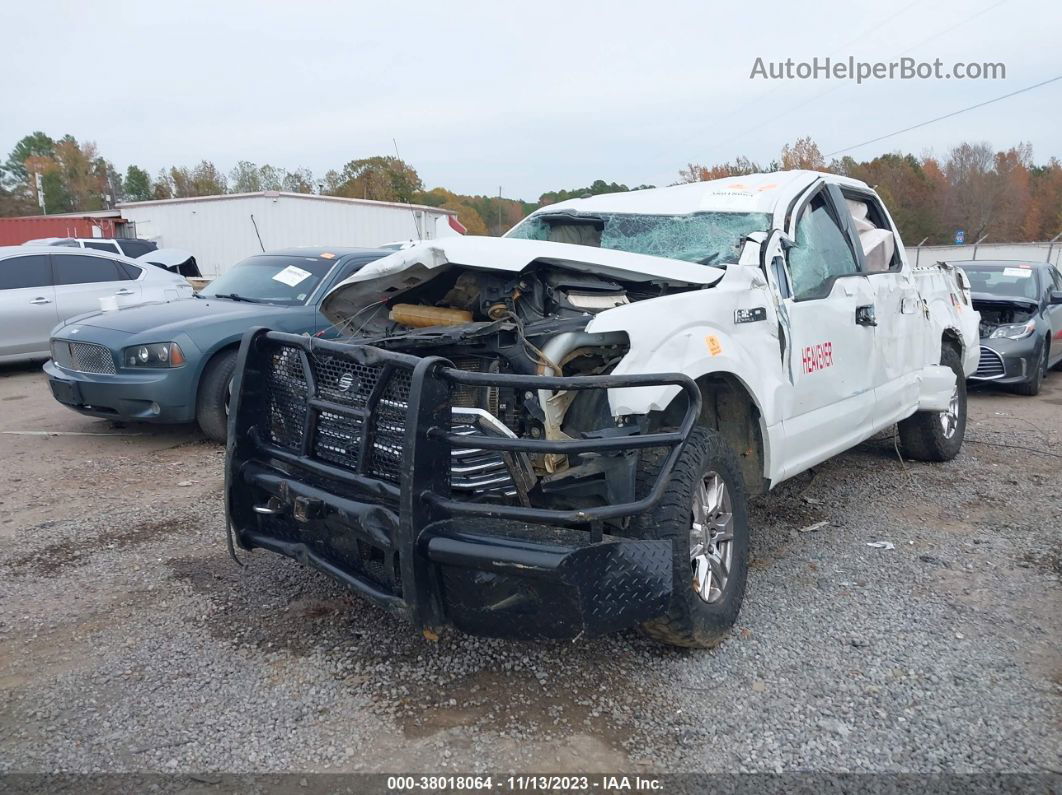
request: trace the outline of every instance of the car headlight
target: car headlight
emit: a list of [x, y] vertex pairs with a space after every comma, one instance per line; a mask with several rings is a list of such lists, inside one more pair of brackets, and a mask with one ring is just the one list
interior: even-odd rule
[[176, 342], [168, 342], [134, 346], [123, 349], [122, 360], [123, 366], [130, 367], [170, 368], [182, 366], [186, 360], [182, 350]]
[[1035, 321], [1031, 320], [1026, 323], [1020, 324], [1011, 324], [999, 326], [991, 333], [990, 338], [1004, 338], [1016, 340], [1025, 338], [1033, 334], [1035, 327]]

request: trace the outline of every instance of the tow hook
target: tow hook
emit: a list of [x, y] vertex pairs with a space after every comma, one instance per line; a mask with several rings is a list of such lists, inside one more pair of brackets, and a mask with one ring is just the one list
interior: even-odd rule
[[301, 496], [295, 498], [293, 509], [293, 516], [295, 520], [301, 523], [305, 523], [315, 518], [320, 514], [322, 503], [320, 499]]
[[253, 506], [254, 512], [261, 515], [277, 515], [283, 513], [284, 509], [284, 504], [275, 496], [270, 498], [265, 505], [257, 505]]

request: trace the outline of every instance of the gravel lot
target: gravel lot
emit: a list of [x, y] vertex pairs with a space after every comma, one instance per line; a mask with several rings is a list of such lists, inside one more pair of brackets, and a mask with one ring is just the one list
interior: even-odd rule
[[[0, 435], [0, 683], [0, 771], [307, 771], [764, 771], [1057, 772], [1062, 770], [1062, 474], [1062, 374], [1053, 374], [1038, 399], [985, 390], [971, 394], [970, 445], [946, 465], [900, 464], [889, 440], [872, 440], [755, 502], [752, 572], [740, 623], [730, 639], [712, 652], [684, 652], [658, 647], [634, 633], [575, 643], [514, 643], [447, 634], [433, 643], [309, 569], [262, 551], [247, 556], [248, 569], [239, 570], [227, 559], [223, 535], [221, 450], [190, 431], [110, 424], [80, 417], [54, 404], [36, 367], [0, 369], [0, 431], [41, 431], [103, 435]], [[870, 548], [879, 539], [894, 543], [895, 550]]]

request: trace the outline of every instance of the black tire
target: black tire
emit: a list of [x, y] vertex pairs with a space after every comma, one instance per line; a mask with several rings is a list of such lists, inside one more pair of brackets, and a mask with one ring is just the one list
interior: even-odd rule
[[899, 447], [905, 457], [916, 461], [943, 462], [954, 458], [962, 447], [967, 419], [967, 402], [966, 383], [959, 352], [949, 346], [942, 350], [941, 364], [949, 367], [956, 373], [957, 397], [955, 425], [951, 433], [946, 430], [943, 420], [944, 412], [918, 412], [898, 424]]
[[1043, 354], [1040, 366], [1036, 367], [1026, 382], [1014, 386], [1013, 388], [1016, 393], [1024, 396], [1035, 396], [1039, 394], [1044, 379], [1047, 373], [1050, 354], [1050, 337], [1045, 337], [1043, 344]]
[[[749, 539], [746, 489], [735, 454], [716, 431], [699, 427], [695, 429], [672, 474], [663, 498], [655, 508], [635, 518], [635, 530], [641, 538], [669, 540], [673, 547], [673, 592], [668, 614], [641, 625], [642, 631], [652, 639], [668, 645], [696, 648], [711, 648], [721, 641], [735, 622], [743, 599], [746, 585]], [[728, 489], [733, 536], [729, 553], [730, 565], [723, 589], [712, 602], [704, 601], [694, 587], [696, 577], [691, 559], [691, 540], [694, 492], [709, 473], [715, 472]], [[642, 454], [638, 476], [639, 494], [646, 494], [651, 487], [667, 451], [646, 450]]]
[[201, 378], [197, 398], [197, 421], [203, 433], [210, 439], [223, 444], [227, 437], [228, 413], [227, 405], [231, 381], [235, 370], [237, 350], [227, 350], [216, 354], [207, 365]]

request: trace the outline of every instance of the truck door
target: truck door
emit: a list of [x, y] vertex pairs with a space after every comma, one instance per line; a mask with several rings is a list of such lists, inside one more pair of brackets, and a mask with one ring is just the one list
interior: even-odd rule
[[866, 275], [860, 271], [859, 261], [827, 186], [819, 186], [803, 199], [791, 216], [790, 238], [796, 242], [789, 250], [779, 311], [788, 327], [784, 365], [788, 384], [781, 390], [782, 420], [785, 431], [785, 477], [789, 477], [848, 448], [873, 433], [867, 430], [874, 410], [873, 376], [876, 351], [874, 336], [874, 291]]
[[881, 427], [905, 415], [918, 401], [918, 376], [925, 361], [923, 347], [926, 341], [928, 328], [919, 293], [899, 236], [884, 206], [873, 193], [847, 188], [842, 188], [843, 201], [838, 208], [846, 216], [874, 294], [877, 345], [873, 380]]

